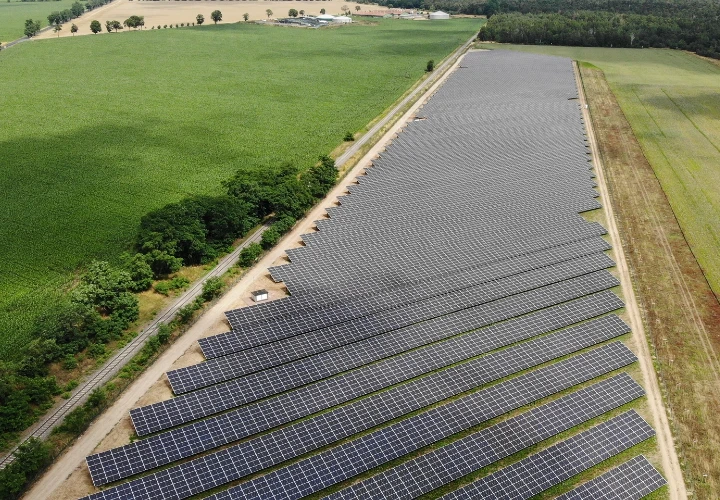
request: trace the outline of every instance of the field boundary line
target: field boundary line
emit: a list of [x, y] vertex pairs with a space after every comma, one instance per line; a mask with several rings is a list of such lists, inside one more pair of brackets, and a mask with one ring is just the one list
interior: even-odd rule
[[[337, 198], [346, 194], [347, 185], [342, 178], [325, 198], [320, 202], [272, 249], [268, 252], [208, 310], [203, 312], [189, 329], [170, 346], [127, 387], [114, 402], [95, 418], [86, 431], [73, 442], [36, 481], [22, 497], [27, 500], [44, 500], [58, 497], [53, 494], [76, 469], [83, 466], [85, 459], [120, 421], [156, 381], [160, 379], [176, 360], [190, 348], [237, 300], [277, 259], [284, 255], [288, 244], [300, 239], [300, 235], [306, 233], [308, 223], [318, 219], [326, 212], [326, 207], [333, 206]], [[380, 150], [384, 148], [408, 121], [413, 114], [435, 91], [459, 64], [462, 55], [474, 40], [474, 36], [445, 60], [455, 59], [454, 63], [444, 66], [432, 84], [388, 130], [376, 141], [374, 145], [345, 175], [344, 180], [364, 170]], [[384, 119], [387, 124], [395, 115], [388, 113]], [[263, 231], [257, 231], [254, 236], [260, 237]], [[367, 131], [368, 140], [374, 136]], [[419, 85], [418, 90], [427, 86]]]
[[672, 500], [687, 500], [687, 492], [669, 423], [665, 410], [658, 380], [654, 369], [644, 326], [640, 313], [627, 262], [617, 226], [614, 211], [609, 194], [602, 161], [600, 156], [590, 113], [586, 103], [584, 87], [577, 61], [572, 62], [593, 160], [593, 164], [603, 205], [606, 212], [607, 227], [613, 246], [632, 330], [638, 339], [637, 345], [639, 352], [638, 360], [644, 379], [649, 405], [652, 410], [655, 429], [663, 467], [668, 483], [669, 495]]

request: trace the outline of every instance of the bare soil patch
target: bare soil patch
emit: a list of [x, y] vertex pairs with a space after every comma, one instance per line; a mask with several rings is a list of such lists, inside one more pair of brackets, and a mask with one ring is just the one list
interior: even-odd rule
[[652, 168], [646, 159], [602, 72], [596, 69], [582, 68], [581, 72], [596, 135], [620, 235], [626, 253], [634, 287], [679, 456], [689, 496], [706, 499], [720, 499], [720, 401], [717, 396], [720, 378], [716, 353], [720, 351], [720, 307], [685, 239], [673, 212]]
[[[116, 0], [110, 4], [87, 13], [63, 26], [63, 30], [59, 33], [60, 37], [74, 36], [70, 33], [70, 26], [74, 23], [80, 28], [76, 35], [91, 35], [90, 24], [92, 20], [99, 20], [104, 30], [100, 34], [105, 34], [105, 20], [117, 20], [121, 22], [133, 15], [145, 16], [145, 31], [154, 26], [174, 25], [183, 23], [187, 25], [196, 22], [196, 16], [201, 13], [205, 19], [205, 25], [213, 24], [209, 14], [215, 10], [221, 10], [223, 19], [217, 24], [223, 24], [244, 22], [243, 13], [249, 13], [249, 22], [269, 19], [265, 10], [270, 9], [273, 13], [270, 19], [287, 18], [289, 9], [304, 10], [307, 15], [320, 16], [320, 10], [325, 9], [327, 14], [340, 15], [342, 6], [346, 5], [355, 13], [356, 2], [335, 0], [321, 1], [261, 1], [253, 0], [231, 1], [200, 0], [192, 1], [148, 1]], [[36, 38], [42, 39], [59, 37], [51, 29]], [[110, 35], [135, 31], [126, 27], [124, 30]], [[373, 6], [373, 10], [385, 10], [386, 7]], [[368, 6], [361, 6], [361, 9], [366, 10]]]

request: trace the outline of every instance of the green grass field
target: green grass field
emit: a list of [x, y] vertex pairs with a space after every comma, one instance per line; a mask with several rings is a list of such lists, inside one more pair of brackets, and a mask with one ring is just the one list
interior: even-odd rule
[[680, 51], [649, 49], [644, 50], [566, 47], [528, 46], [501, 46], [514, 49], [559, 55], [590, 63], [602, 69], [649, 162], [652, 166], [668, 198], [685, 236], [715, 295], [720, 297], [720, 67], [692, 55]]
[[24, 24], [27, 19], [39, 20], [42, 28], [48, 25], [47, 15], [55, 11], [61, 11], [69, 8], [77, 0], [58, 0], [38, 2], [22, 2], [18, 0], [2, 0], [0, 3], [0, 43], [9, 42], [21, 38], [24, 34]]
[[64, 38], [22, 44], [0, 53], [0, 85], [4, 90], [0, 118], [0, 140], [4, 168], [0, 172], [0, 290], [0, 357], [12, 356], [14, 346], [26, 340], [29, 323], [72, 277], [73, 271], [95, 258], [112, 259], [131, 245], [141, 215], [192, 193], [219, 193], [223, 182], [239, 169], [258, 169], [288, 161], [306, 168], [341, 143], [346, 131], [358, 131], [390, 105], [422, 76], [428, 59], [441, 60], [479, 29], [480, 21], [463, 19], [444, 23], [382, 22], [376, 25], [316, 30], [274, 28], [251, 25], [224, 25], [187, 29], [122, 33], [113, 36]]

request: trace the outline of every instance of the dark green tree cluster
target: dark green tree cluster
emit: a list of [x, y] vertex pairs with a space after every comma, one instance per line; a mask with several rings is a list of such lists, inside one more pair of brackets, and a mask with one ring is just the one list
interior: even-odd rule
[[35, 21], [31, 19], [25, 20], [24, 34], [26, 37], [31, 38], [39, 32], [41, 28], [40, 21]]
[[132, 292], [147, 286], [148, 266], [136, 258], [126, 257], [124, 268], [113, 267], [106, 262], [93, 262], [76, 287], [66, 299], [58, 302], [53, 308], [38, 319], [33, 328], [31, 339], [19, 361], [0, 363], [0, 446], [4, 446], [15, 434], [29, 426], [52, 401], [52, 397], [60, 392], [54, 377], [49, 375], [50, 364], [62, 360], [72, 367], [76, 354], [88, 348], [88, 355], [94, 356], [104, 352], [104, 344], [119, 337], [139, 316], [138, 298]]
[[133, 15], [131, 16], [123, 22], [123, 25], [129, 28], [133, 28], [135, 29], [144, 27], [144, 16]]
[[[489, 21], [481, 30], [481, 39], [504, 42], [531, 44], [553, 44], [614, 47], [643, 47], [674, 48], [693, 51], [704, 56], [720, 58], [720, 3], [713, 0], [681, 0], [670, 2], [654, 0], [413, 0], [376, 0], [379, 5], [428, 10], [441, 10], [452, 13], [480, 15], [488, 15]], [[498, 14], [506, 14], [496, 19], [492, 19]], [[369, 0], [360, 0], [360, 3], [370, 3]]]
[[[287, 164], [257, 172], [243, 169], [224, 184], [228, 194], [216, 196], [193, 196], [151, 212], [142, 218], [136, 245], [157, 277], [173, 271], [169, 265], [195, 264], [209, 262], [228, 249], [234, 240], [244, 235], [268, 216], [274, 215], [276, 220], [264, 234], [262, 246], [268, 248], [276, 243], [317, 200], [323, 197], [334, 185], [337, 179], [337, 171], [333, 159], [322, 155], [319, 163], [302, 173], [293, 165]], [[245, 261], [254, 261], [259, 254], [247, 257]]]
[[[571, 15], [558, 13], [546, 14], [500, 14], [493, 16], [481, 30], [479, 35], [480, 39], [508, 43], [614, 47], [638, 47], [674, 48], [694, 51], [701, 55], [720, 58], [720, 30], [719, 26], [708, 27], [706, 34], [698, 33], [697, 26], [684, 25], [681, 19], [663, 16], [582, 11]], [[716, 16], [720, 16], [719, 8]]]
[[26, 484], [30, 481], [43, 469], [52, 462], [51, 450], [49, 445], [34, 438], [32, 438], [20, 446], [14, 454], [15, 460], [6, 467], [0, 471], [0, 499], [5, 500], [9, 500], [17, 498], [24, 488]]

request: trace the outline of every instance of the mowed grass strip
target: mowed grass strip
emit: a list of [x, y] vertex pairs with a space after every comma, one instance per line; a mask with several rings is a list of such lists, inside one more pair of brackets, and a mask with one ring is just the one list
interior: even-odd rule
[[[0, 43], [6, 43], [20, 38], [24, 36], [24, 26], [27, 19], [39, 20], [42, 28], [48, 26], [48, 15], [55, 11], [61, 11], [69, 8], [77, 0], [59, 0], [36, 2], [23, 2], [19, 0], [3, 0], [0, 4]], [[70, 22], [65, 28], [69, 30]]]
[[222, 25], [171, 31], [146, 31], [29, 42], [0, 53], [0, 83], [3, 89], [0, 141], [3, 168], [0, 172], [0, 290], [0, 358], [12, 357], [16, 344], [26, 341], [29, 325], [78, 268], [94, 258], [112, 259], [131, 246], [139, 220], [147, 212], [191, 194], [222, 193], [221, 183], [239, 169], [254, 171], [289, 161], [304, 169], [340, 144], [346, 131], [358, 131], [389, 106], [422, 76], [428, 59], [441, 60], [479, 29], [480, 20], [462, 19], [439, 23], [390, 21], [317, 30], [276, 28], [251, 25]]

